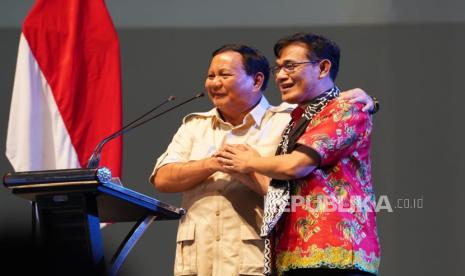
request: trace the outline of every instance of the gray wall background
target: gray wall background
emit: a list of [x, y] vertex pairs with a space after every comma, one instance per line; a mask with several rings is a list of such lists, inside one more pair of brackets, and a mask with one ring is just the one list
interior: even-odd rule
[[[126, 1], [108, 0], [107, 5], [114, 19], [120, 38], [122, 61], [124, 121], [128, 122], [170, 95], [176, 95], [180, 101], [202, 90], [211, 51], [223, 44], [233, 42], [250, 44], [260, 49], [273, 61], [272, 44], [282, 36], [298, 31], [311, 31], [323, 34], [338, 42], [342, 49], [342, 63], [337, 83], [342, 88], [360, 87], [379, 98], [382, 106], [375, 118], [373, 142], [373, 163], [374, 183], [377, 196], [387, 196], [394, 212], [381, 211], [377, 216], [382, 249], [381, 275], [463, 275], [461, 264], [465, 258], [464, 226], [465, 168], [463, 141], [463, 105], [465, 98], [462, 67], [465, 60], [465, 2], [457, 1], [297, 1], [207, 1]], [[147, 180], [157, 156], [163, 152], [178, 127], [183, 116], [187, 113], [212, 108], [205, 97], [127, 135], [124, 140], [124, 162], [123, 181], [127, 187], [175, 205], [179, 205], [179, 194], [157, 194]], [[0, 152], [4, 152], [7, 123], [21, 22], [34, 1], [5, 0], [0, 5]], [[150, 228], [131, 253], [122, 269], [123, 275], [171, 275], [175, 244], [176, 222], [157, 222]], [[30, 230], [30, 207], [27, 202], [12, 195], [3, 187], [0, 191], [0, 233], [3, 239], [12, 234], [27, 235]], [[106, 227], [103, 232], [107, 257], [112, 255], [132, 224], [119, 224]], [[267, 95], [274, 104], [280, 103], [277, 89], [270, 83]], [[13, 170], [3, 154], [0, 158], [0, 173]], [[414, 200], [423, 199], [423, 208], [412, 208]]]

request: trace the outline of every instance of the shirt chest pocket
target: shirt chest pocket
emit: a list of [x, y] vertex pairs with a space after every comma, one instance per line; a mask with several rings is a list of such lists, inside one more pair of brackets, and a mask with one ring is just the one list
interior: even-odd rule
[[178, 231], [176, 242], [176, 250], [175, 267], [174, 269], [175, 275], [197, 275], [197, 253], [195, 241], [195, 224], [189, 223], [191, 224], [181, 224]]
[[264, 259], [263, 254], [264, 246], [264, 242], [255, 230], [249, 226], [245, 224], [241, 226], [241, 250], [240, 254], [241, 258], [241, 263], [239, 271], [239, 275], [263, 275], [263, 269]]
[[189, 158], [189, 160], [198, 160], [203, 159], [209, 157], [214, 153], [216, 152], [217, 148], [208, 141], [195, 141], [192, 146]]

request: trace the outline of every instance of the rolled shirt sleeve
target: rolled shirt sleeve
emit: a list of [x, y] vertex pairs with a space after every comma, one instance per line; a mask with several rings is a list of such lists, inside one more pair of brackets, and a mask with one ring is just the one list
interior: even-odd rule
[[313, 151], [319, 155], [319, 166], [321, 167], [333, 165], [343, 158], [352, 154], [359, 147], [370, 146], [366, 142], [370, 135], [372, 126], [371, 117], [367, 112], [361, 111], [362, 104], [351, 104], [336, 100], [328, 105], [323, 112], [317, 115], [311, 122], [307, 128], [306, 132], [298, 139], [297, 144], [301, 145], [308, 148], [307, 152]]
[[167, 164], [174, 163], [184, 162], [188, 162], [189, 160], [193, 144], [193, 136], [191, 130], [189, 126], [189, 122], [184, 122], [180, 127], [174, 136], [166, 151], [158, 158], [155, 166], [149, 180], [152, 180], [156, 173], [158, 169]]

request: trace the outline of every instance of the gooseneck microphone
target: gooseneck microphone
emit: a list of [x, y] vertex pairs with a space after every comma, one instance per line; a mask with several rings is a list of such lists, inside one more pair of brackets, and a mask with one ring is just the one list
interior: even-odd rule
[[117, 137], [126, 133], [144, 124], [169, 112], [170, 111], [196, 99], [204, 96], [203, 92], [197, 94], [193, 97], [178, 104], [162, 112], [152, 116], [145, 119], [144, 118], [157, 109], [167, 103], [175, 100], [175, 96], [171, 96], [163, 102], [158, 105], [129, 123], [119, 130], [105, 138], [97, 145], [88, 161], [87, 168], [94, 169], [98, 167], [100, 159], [101, 153], [105, 144]]
[[169, 102], [174, 101], [176, 98], [173, 96], [169, 96], [169, 97], [159, 104], [129, 123], [124, 126], [119, 130], [115, 132], [101, 140], [94, 150], [88, 161], [87, 166], [87, 168], [97, 168], [100, 160], [100, 155], [104, 145], [111, 140], [123, 134], [123, 132], [131, 126], [151, 113]]

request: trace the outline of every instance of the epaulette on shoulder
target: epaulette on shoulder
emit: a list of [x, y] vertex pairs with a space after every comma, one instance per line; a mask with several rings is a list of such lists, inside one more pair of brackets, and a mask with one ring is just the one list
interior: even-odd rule
[[280, 105], [276, 106], [271, 106], [269, 110], [276, 113], [289, 113], [297, 107], [297, 105], [293, 104], [285, 103], [287, 102], [282, 102]]
[[215, 109], [212, 109], [212, 110], [205, 112], [199, 112], [191, 113], [187, 115], [183, 118], [183, 123], [185, 123], [191, 120], [198, 118], [206, 118], [214, 116]]

